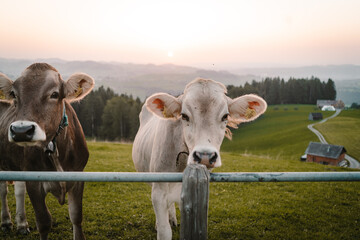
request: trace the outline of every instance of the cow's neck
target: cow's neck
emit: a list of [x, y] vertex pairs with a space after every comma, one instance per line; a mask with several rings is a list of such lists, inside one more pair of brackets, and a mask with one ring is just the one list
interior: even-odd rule
[[[62, 172], [64, 171], [59, 158], [59, 154], [56, 142], [57, 137], [61, 134], [62, 130], [64, 130], [68, 125], [68, 117], [66, 113], [66, 106], [65, 108], [66, 103], [64, 101], [63, 106], [63, 110], [62, 119], [59, 125], [55, 135], [54, 137], [49, 143], [45, 149], [45, 152], [52, 165], [54, 166], [57, 172]], [[66, 186], [66, 182], [60, 182], [56, 183], [60, 186], [60, 191], [58, 194], [54, 194], [54, 195], [58, 200], [61, 205], [64, 204], [65, 200]]]
[[57, 138], [61, 133], [63, 129], [68, 126], [68, 117], [66, 113], [66, 106], [65, 108], [66, 103], [64, 101], [63, 106], [63, 112], [61, 121], [56, 132], [54, 137], [48, 144], [45, 148], [44, 150], [46, 154], [49, 158], [51, 157], [53, 158], [52, 154], [53, 155], [58, 155], [58, 153], [56, 141]]

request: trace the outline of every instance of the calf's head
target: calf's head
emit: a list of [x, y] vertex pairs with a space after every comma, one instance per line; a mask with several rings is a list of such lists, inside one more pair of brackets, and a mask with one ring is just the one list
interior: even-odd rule
[[51, 140], [54, 136], [64, 116], [65, 106], [65, 101], [75, 101], [79, 100], [88, 94], [94, 86], [94, 80], [86, 74], [78, 73], [71, 75], [67, 81], [63, 81], [58, 71], [50, 65], [45, 63], [35, 63], [26, 68], [19, 78], [14, 81], [10, 80], [6, 75], [0, 73], [0, 97], [11, 101], [14, 112], [12, 121], [8, 127], [8, 138], [10, 142], [14, 142], [23, 146], [31, 146], [35, 145], [42, 146]]
[[251, 94], [232, 99], [226, 96], [226, 87], [222, 84], [212, 80], [200, 79], [196, 79], [187, 85], [182, 95], [177, 98], [165, 93], [158, 93], [151, 96], [146, 100], [146, 105], [149, 110], [161, 118], [171, 121], [181, 121], [181, 125], [184, 139], [178, 139], [184, 141], [189, 151], [188, 164], [195, 163], [205, 164], [208, 168], [221, 167], [221, 158], [219, 152], [225, 134], [231, 134], [227, 126], [236, 127], [238, 123], [252, 121], [265, 112], [267, 104], [261, 97]]

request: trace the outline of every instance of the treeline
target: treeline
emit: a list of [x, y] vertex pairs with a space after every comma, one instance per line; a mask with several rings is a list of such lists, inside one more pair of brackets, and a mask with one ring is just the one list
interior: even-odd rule
[[85, 98], [81, 102], [72, 104], [76, 112], [85, 134], [88, 137], [104, 140], [117, 141], [124, 141], [133, 140], [139, 126], [139, 114], [141, 109], [142, 103], [139, 98], [134, 99], [131, 95], [122, 94], [120, 95], [117, 94], [110, 88], [105, 89], [102, 85], [101, 87], [93, 91]]
[[227, 86], [229, 97], [234, 98], [246, 94], [254, 93], [264, 98], [268, 104], [316, 104], [316, 101], [320, 99], [332, 100], [336, 100], [336, 91], [334, 81], [329, 78], [327, 82], [321, 81], [317, 78], [313, 77], [309, 79], [300, 79], [290, 78], [286, 83], [283, 79], [277, 78], [266, 78], [260, 82], [255, 81], [253, 80], [251, 84], [247, 83], [243, 86], [238, 87], [231, 85]]
[[360, 104], [354, 102], [354, 103], [351, 104], [350, 108], [355, 109], [360, 109]]

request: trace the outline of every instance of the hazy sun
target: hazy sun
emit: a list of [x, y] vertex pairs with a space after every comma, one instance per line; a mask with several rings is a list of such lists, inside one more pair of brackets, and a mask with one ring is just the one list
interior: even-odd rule
[[168, 51], [167, 55], [169, 56], [167, 57], [173, 57], [173, 52], [172, 51]]

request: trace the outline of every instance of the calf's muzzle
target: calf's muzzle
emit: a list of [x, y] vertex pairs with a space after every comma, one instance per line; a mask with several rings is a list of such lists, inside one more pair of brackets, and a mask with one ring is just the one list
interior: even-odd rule
[[209, 168], [215, 167], [214, 166], [218, 157], [218, 154], [215, 152], [205, 152], [195, 151], [193, 152], [193, 156], [194, 162], [196, 162], [202, 164], [203, 164]]

